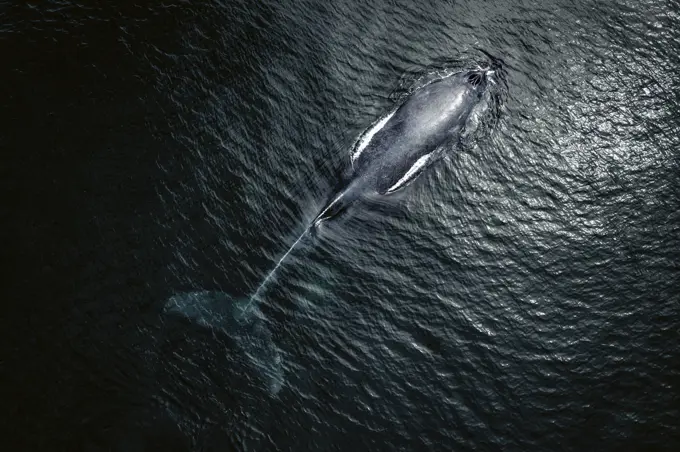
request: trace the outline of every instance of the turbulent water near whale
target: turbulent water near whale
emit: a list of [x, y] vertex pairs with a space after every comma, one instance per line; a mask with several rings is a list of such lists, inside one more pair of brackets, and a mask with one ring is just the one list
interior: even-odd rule
[[[590, 1], [323, 2], [167, 1], [154, 6], [104, 1], [82, 2], [0, 2], [0, 87], [2, 168], [7, 294], [2, 318], [3, 440], [17, 450], [157, 451], [664, 450], [680, 449], [680, 294], [680, 3], [676, 0], [594, 2]], [[438, 162], [389, 199], [363, 199], [313, 234], [303, 234], [331, 198], [367, 133], [419, 87], [453, 73], [489, 63], [489, 55], [503, 59], [503, 74], [487, 107]]]

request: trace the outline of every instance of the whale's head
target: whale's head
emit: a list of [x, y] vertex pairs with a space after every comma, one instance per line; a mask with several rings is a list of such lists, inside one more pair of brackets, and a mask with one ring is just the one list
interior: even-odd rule
[[478, 129], [489, 121], [493, 121], [493, 117], [486, 114], [498, 108], [499, 94], [499, 88], [503, 87], [498, 83], [503, 81], [498, 78], [502, 73], [497, 74], [499, 66], [490, 65], [484, 68], [478, 66], [476, 69], [466, 71], [459, 73], [459, 86], [462, 86], [464, 93], [465, 104], [468, 108], [465, 110], [464, 125], [461, 137], [463, 142], [470, 140]]

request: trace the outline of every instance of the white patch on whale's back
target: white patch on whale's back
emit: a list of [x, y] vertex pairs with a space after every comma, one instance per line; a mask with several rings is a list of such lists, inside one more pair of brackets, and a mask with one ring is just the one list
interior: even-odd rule
[[387, 190], [386, 194], [389, 194], [401, 188], [414, 178], [418, 171], [425, 166], [434, 152], [432, 152], [425, 155], [421, 156], [405, 174], [391, 187]]
[[353, 163], [360, 155], [366, 148], [375, 134], [382, 129], [395, 113], [397, 111], [395, 110], [380, 120], [362, 137], [356, 149], [351, 156], [351, 162]]

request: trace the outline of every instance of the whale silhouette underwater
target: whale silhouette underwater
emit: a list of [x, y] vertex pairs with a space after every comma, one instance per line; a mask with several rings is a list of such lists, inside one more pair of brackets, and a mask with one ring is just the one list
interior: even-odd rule
[[351, 152], [350, 161], [333, 196], [267, 275], [249, 298], [233, 299], [225, 293], [204, 291], [176, 294], [167, 301], [164, 307], [164, 314], [184, 317], [199, 325], [229, 336], [248, 359], [271, 394], [277, 394], [284, 384], [283, 361], [266, 324], [266, 320], [254, 302], [285, 259], [308, 233], [317, 231], [322, 224], [340, 213], [357, 200], [364, 198], [389, 197], [405, 188], [434, 163], [443, 157], [452, 144], [456, 144], [474, 128], [489, 101], [490, 86], [497, 83], [494, 79], [498, 67], [496, 59], [488, 68], [462, 71], [434, 80], [415, 90], [387, 114], [380, 118], [359, 136]]

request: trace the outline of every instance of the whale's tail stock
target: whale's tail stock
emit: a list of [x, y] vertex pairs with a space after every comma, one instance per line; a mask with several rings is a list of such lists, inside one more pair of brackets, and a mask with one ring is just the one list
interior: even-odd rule
[[317, 231], [321, 226], [324, 221], [333, 217], [334, 217], [343, 211], [353, 202], [357, 199], [357, 192], [351, 188], [353, 187], [349, 187], [333, 197], [331, 201], [326, 205], [313, 221], [310, 228], [313, 233]]

